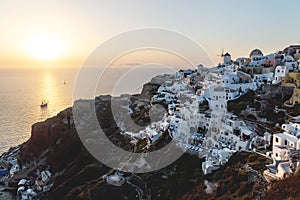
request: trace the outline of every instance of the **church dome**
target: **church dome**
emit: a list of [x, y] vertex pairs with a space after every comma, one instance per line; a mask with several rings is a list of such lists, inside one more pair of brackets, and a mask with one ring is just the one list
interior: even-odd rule
[[263, 55], [262, 51], [258, 49], [253, 49], [255, 50], [252, 50], [249, 57], [252, 58], [252, 56], [263, 56]]

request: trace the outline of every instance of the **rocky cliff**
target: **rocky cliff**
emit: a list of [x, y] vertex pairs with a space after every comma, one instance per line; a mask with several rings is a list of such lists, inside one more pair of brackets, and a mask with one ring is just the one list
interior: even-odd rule
[[[127, 184], [126, 189], [116, 189], [105, 183], [102, 176], [110, 172], [111, 169], [99, 162], [94, 157], [90, 155], [83, 145], [78, 135], [73, 121], [72, 108], [67, 108], [56, 116], [33, 125], [30, 139], [20, 147], [20, 153], [18, 156], [18, 161], [21, 166], [35, 166], [31, 171], [22, 171], [22, 177], [32, 177], [37, 170], [49, 169], [53, 175], [52, 179], [54, 183], [49, 193], [44, 193], [40, 198], [61, 199], [87, 199], [87, 194], [90, 199], [97, 199], [97, 197], [113, 197], [120, 199], [127, 195], [135, 197], [136, 193], [135, 189]], [[123, 149], [130, 150], [129, 139], [121, 135], [112, 115], [111, 104], [116, 100], [109, 96], [100, 96], [96, 98], [96, 111], [99, 122], [106, 135], [111, 139], [111, 141]], [[133, 107], [137, 107], [136, 104], [139, 104], [137, 112], [132, 112], [132, 117], [134, 121], [144, 121], [146, 125], [148, 120], [147, 112], [151, 97], [155, 94], [160, 85], [155, 83], [148, 83], [144, 85], [141, 95], [127, 96]], [[18, 179], [9, 181], [12, 184], [16, 184]], [[145, 144], [140, 141], [141, 149]]]
[[[197, 156], [186, 154], [170, 165], [158, 171], [142, 174], [135, 174], [123, 173], [122, 176], [126, 178], [127, 182], [119, 187], [107, 183], [105, 178], [116, 172], [96, 160], [84, 147], [78, 135], [73, 121], [72, 108], [67, 108], [56, 116], [33, 125], [30, 139], [25, 143], [21, 145], [18, 160], [21, 166], [29, 168], [17, 174], [19, 179], [24, 177], [29, 178], [36, 178], [37, 173], [46, 169], [52, 172], [51, 180], [53, 184], [50, 190], [39, 195], [39, 199], [114, 199], [202, 199], [261, 198], [265, 188], [263, 181], [255, 184], [255, 180], [260, 180], [257, 166], [266, 161], [256, 154], [244, 153], [235, 154], [227, 164], [218, 171], [206, 177], [201, 170], [201, 161]], [[149, 105], [151, 97], [155, 94], [160, 85], [156, 83], [149, 83], [144, 85], [141, 95], [137, 95], [114, 98], [110, 96], [101, 96], [96, 98], [96, 111], [99, 122], [105, 133], [114, 144], [126, 150], [140, 152], [146, 144], [143, 140], [137, 142], [136, 147], [131, 144], [129, 138], [121, 134], [112, 114], [111, 105], [115, 101], [129, 101], [129, 107], [132, 111], [131, 117], [134, 122], [143, 126], [149, 124]], [[171, 140], [166, 133], [148, 151], [156, 150], [160, 148]], [[18, 179], [10, 181], [15, 185]], [[255, 193], [256, 189], [260, 193]]]

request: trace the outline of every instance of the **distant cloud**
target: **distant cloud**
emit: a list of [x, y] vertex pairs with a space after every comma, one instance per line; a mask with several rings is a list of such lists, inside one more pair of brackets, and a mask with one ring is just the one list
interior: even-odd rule
[[131, 66], [144, 65], [142, 63], [126, 63], [122, 65]]

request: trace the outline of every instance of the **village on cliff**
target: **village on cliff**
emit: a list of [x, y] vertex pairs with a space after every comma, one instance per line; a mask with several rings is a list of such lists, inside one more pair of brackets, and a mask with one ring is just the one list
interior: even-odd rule
[[[171, 75], [167, 74], [155, 77], [150, 82], [157, 82], [161, 84], [156, 95], [152, 97], [151, 104], [163, 103], [168, 105], [168, 112], [161, 121], [152, 123], [149, 127], [137, 133], [128, 132], [124, 130], [123, 134], [131, 136], [134, 142], [136, 138], [148, 138], [149, 146], [158, 139], [162, 132], [167, 130], [171, 137], [182, 148], [188, 152], [196, 154], [206, 159], [202, 164], [203, 173], [208, 174], [224, 165], [235, 151], [248, 151], [255, 152], [272, 160], [272, 164], [268, 164], [263, 174], [267, 182], [282, 179], [295, 172], [300, 165], [300, 116], [290, 116], [285, 119], [280, 119], [282, 124], [271, 122], [267, 117], [261, 116], [262, 105], [263, 99], [273, 98], [275, 93], [282, 93], [280, 101], [287, 97], [282, 106], [275, 105], [273, 110], [274, 114], [273, 118], [279, 119], [287, 108], [292, 109], [300, 103], [300, 74], [299, 70], [300, 54], [300, 45], [292, 45], [276, 53], [265, 55], [258, 48], [250, 52], [249, 58], [239, 58], [233, 61], [229, 53], [222, 54], [223, 62], [214, 68], [207, 68], [200, 64], [197, 69], [181, 70]], [[262, 101], [255, 100], [254, 105], [244, 105], [245, 109], [240, 113], [235, 114], [233, 111], [241, 106], [238, 102], [239, 98], [246, 95], [251, 92], [255, 92], [256, 98]], [[230, 102], [232, 106], [228, 112]]]
[[[283, 179], [296, 172], [300, 167], [300, 112], [291, 113], [287, 111], [300, 109], [300, 73], [299, 69], [300, 57], [300, 45], [292, 45], [276, 53], [265, 55], [258, 48], [251, 51], [249, 57], [232, 60], [230, 53], [222, 54], [223, 62], [216, 67], [210, 68], [200, 65], [195, 69], [183, 69], [173, 74], [165, 74], [154, 77], [151, 81], [160, 85], [157, 92], [151, 99], [151, 106], [161, 104], [167, 106], [167, 111], [162, 118], [153, 122], [148, 126], [137, 132], [122, 129], [123, 124], [118, 124], [121, 130], [121, 134], [131, 139], [131, 143], [135, 144], [139, 140], [146, 138], [147, 142], [146, 148], [150, 148], [153, 143], [161, 138], [162, 133], [168, 133], [178, 146], [188, 153], [195, 154], [205, 159], [201, 167], [204, 174], [209, 174], [223, 166], [235, 152], [240, 151], [254, 152], [269, 159], [271, 164], [266, 164], [267, 169], [262, 173], [267, 182]], [[23, 178], [19, 180], [17, 192], [22, 199], [33, 199], [40, 193], [49, 191], [53, 183], [51, 179], [51, 169], [38, 170], [39, 177], [31, 183], [35, 187], [28, 187], [28, 180]], [[17, 177], [21, 169], [16, 158], [20, 147], [16, 147], [2, 156], [0, 165], [4, 167], [0, 170], [1, 180], [4, 184], [9, 177]], [[105, 177], [108, 184], [119, 186], [123, 184], [124, 180], [121, 175], [117, 174]], [[277, 101], [276, 105], [270, 104], [271, 100]], [[128, 113], [134, 112], [128, 106]], [[26, 171], [34, 166], [27, 166]]]

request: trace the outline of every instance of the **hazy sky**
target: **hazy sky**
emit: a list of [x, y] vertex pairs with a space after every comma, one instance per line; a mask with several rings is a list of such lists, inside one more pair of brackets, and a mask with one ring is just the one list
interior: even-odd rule
[[[194, 0], [183, 1], [175, 0], [133, 0], [119, 1], [110, 0], [104, 1], [98, 0], [90, 1], [68, 0], [37, 1], [29, 0], [24, 1], [6, 0], [0, 0], [0, 66], [9, 66], [14, 65], [29, 66], [35, 63], [62, 63], [69, 65], [79, 66], [94, 48], [114, 35], [126, 31], [143, 27], [160, 27], [178, 31], [192, 38], [204, 47], [215, 63], [221, 61], [217, 56], [223, 48], [231, 53], [233, 57], [248, 56], [250, 51], [254, 48], [260, 48], [265, 54], [282, 49], [291, 44], [299, 44], [300, 40], [299, 11], [300, 1], [296, 0], [284, 1], [280, 0], [254, 0], [250, 1], [232, 0], [212, 0], [208, 1]], [[56, 59], [48, 59], [48, 61], [42, 61], [42, 56], [39, 47], [45, 40], [49, 40], [43, 46], [54, 51], [59, 55], [53, 55]]]

